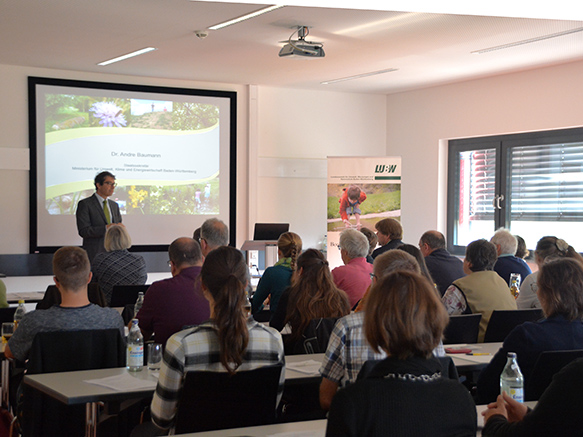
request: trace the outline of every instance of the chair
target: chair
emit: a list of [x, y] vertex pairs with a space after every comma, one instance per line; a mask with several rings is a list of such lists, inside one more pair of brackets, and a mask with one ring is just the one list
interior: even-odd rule
[[338, 318], [333, 317], [331, 318], [321, 318], [311, 320], [303, 334], [301, 339], [295, 342], [289, 341], [290, 340], [284, 341], [286, 355], [310, 354], [323, 353], [326, 351], [329, 339]]
[[541, 309], [527, 309], [525, 310], [495, 310], [493, 311], [485, 333], [484, 342], [502, 342], [511, 331], [517, 326], [529, 321], [531, 322], [535, 322], [545, 317]]
[[478, 339], [479, 326], [482, 316], [481, 314], [468, 314], [466, 315], [456, 315], [450, 316], [448, 324], [444, 332], [444, 338], [443, 343], [448, 344], [477, 343]]
[[[40, 310], [48, 309], [55, 305], [59, 305], [61, 302], [61, 296], [56, 285], [49, 285], [42, 300], [36, 304], [35, 309]], [[107, 301], [98, 283], [89, 283], [87, 292], [89, 301], [102, 307], [107, 307]]]
[[109, 306], [112, 307], [124, 307], [130, 304], [134, 305], [138, 297], [139, 292], [143, 292], [145, 294], [150, 285], [114, 285], [112, 291], [111, 300]]
[[283, 365], [279, 364], [259, 368], [254, 370], [237, 372], [233, 375], [223, 372], [194, 371], [186, 373], [176, 415], [175, 430], [177, 434], [270, 424], [276, 421], [276, 416], [280, 377]]
[[9, 307], [7, 308], [0, 308], [0, 324], [2, 323], [9, 322], [13, 322], [14, 318], [14, 314], [17, 307]]
[[525, 401], [534, 401], [539, 399], [542, 394], [550, 384], [554, 375], [560, 371], [564, 367], [572, 361], [583, 356], [583, 350], [562, 350], [560, 351], [546, 351], [541, 353], [538, 358], [531, 374], [525, 382]]
[[[99, 330], [65, 331], [42, 332], [35, 335], [32, 345], [27, 366], [27, 374], [32, 374], [91, 369], [120, 367], [125, 365], [125, 343], [118, 329]], [[24, 436], [54, 435], [83, 435], [85, 423], [85, 405], [69, 407], [38, 392], [24, 384], [23, 388], [21, 425]]]

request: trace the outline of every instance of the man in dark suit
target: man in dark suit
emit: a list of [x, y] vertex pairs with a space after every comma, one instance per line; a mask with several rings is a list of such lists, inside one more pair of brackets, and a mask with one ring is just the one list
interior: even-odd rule
[[431, 230], [424, 233], [419, 240], [419, 247], [421, 252], [425, 258], [425, 262], [430, 273], [437, 286], [441, 296], [443, 296], [448, 287], [456, 280], [464, 276], [463, 263], [459, 258], [450, 254], [446, 249], [446, 241], [444, 235], [439, 231]]
[[121, 223], [122, 220], [118, 205], [115, 201], [106, 199], [113, 194], [116, 185], [115, 180], [115, 176], [109, 172], [105, 171], [98, 174], [95, 178], [94, 183], [97, 191], [92, 196], [82, 200], [78, 204], [76, 214], [77, 227], [79, 235], [83, 238], [83, 248], [87, 251], [90, 261], [92, 262], [96, 254], [101, 252], [105, 252], [104, 243], [104, 238], [107, 228], [114, 223]]

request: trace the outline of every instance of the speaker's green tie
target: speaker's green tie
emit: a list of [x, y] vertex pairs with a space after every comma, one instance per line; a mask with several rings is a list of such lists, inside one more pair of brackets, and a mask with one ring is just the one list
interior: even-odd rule
[[108, 207], [107, 206], [107, 200], [104, 200], [103, 203], [104, 214], [105, 214], [107, 224], [109, 224], [111, 223], [111, 219]]

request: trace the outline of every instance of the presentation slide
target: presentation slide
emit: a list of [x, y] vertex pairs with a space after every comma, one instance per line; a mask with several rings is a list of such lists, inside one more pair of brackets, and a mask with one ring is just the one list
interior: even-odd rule
[[183, 90], [141, 87], [139, 91], [133, 86], [126, 90], [108, 89], [106, 84], [99, 84], [100, 88], [81, 86], [38, 83], [34, 85], [36, 139], [36, 249], [82, 244], [76, 228], [75, 215], [78, 202], [95, 193], [94, 178], [100, 171], [109, 171], [115, 175], [117, 185], [111, 199], [118, 203], [124, 223], [130, 233], [134, 245], [167, 245], [177, 237], [189, 235], [209, 217], [217, 217], [229, 224], [231, 187], [230, 173], [232, 93], [219, 92], [215, 95], [181, 94]]

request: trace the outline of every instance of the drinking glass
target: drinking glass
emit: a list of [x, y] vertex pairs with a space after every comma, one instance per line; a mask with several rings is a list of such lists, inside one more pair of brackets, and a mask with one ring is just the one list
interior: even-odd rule
[[149, 370], [156, 371], [160, 369], [162, 360], [162, 345], [157, 343], [148, 344], [147, 366]]
[[4, 322], [1, 327], [2, 341], [5, 345], [6, 344], [13, 334], [15, 325], [13, 322]]

